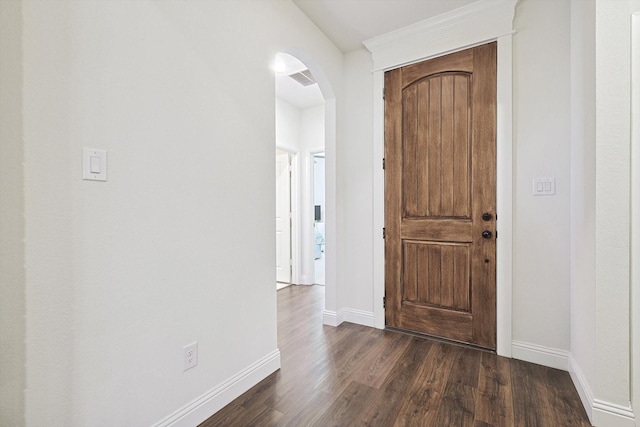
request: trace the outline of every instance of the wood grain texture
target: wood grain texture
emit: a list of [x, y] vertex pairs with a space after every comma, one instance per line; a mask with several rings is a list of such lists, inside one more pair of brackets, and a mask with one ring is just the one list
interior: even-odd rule
[[[496, 243], [495, 239], [496, 177], [496, 43], [491, 43], [385, 72], [385, 224], [386, 230], [385, 255], [386, 324], [392, 327], [458, 340], [490, 349], [496, 347]], [[487, 238], [482, 237], [484, 229], [493, 233]], [[470, 317], [461, 317], [457, 311], [465, 311]], [[487, 220], [481, 219], [484, 212], [492, 216]]]
[[448, 309], [470, 312], [469, 295], [468, 296], [470, 279], [469, 272], [469, 244], [453, 244], [449, 243], [441, 244], [429, 242], [410, 241], [406, 240], [403, 244], [403, 257], [404, 261], [403, 276], [403, 302], [424, 303]]
[[471, 106], [470, 91], [471, 75], [467, 73], [450, 72], [428, 77], [418, 81], [402, 90], [402, 126], [403, 134], [402, 145], [403, 217], [408, 218], [471, 218], [470, 204], [471, 176], [468, 171], [471, 164], [469, 145], [471, 133], [469, 111]]
[[322, 312], [324, 304], [324, 286], [291, 286], [278, 291], [278, 341], [282, 359], [282, 368], [255, 386], [201, 424], [202, 427], [289, 426], [293, 427], [324, 426], [420, 426], [446, 427], [455, 426], [488, 427], [536, 426], [553, 427], [565, 426], [586, 427], [590, 425], [568, 373], [523, 362], [499, 357], [489, 352], [391, 331], [384, 331], [347, 323], [335, 328], [322, 325]]

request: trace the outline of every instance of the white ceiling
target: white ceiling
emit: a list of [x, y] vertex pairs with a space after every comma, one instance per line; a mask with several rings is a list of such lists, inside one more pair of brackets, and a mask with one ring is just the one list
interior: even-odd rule
[[[363, 47], [363, 41], [470, 4], [479, 0], [292, 0], [342, 52], [346, 53]], [[287, 68], [285, 72], [276, 74], [276, 92], [278, 97], [299, 108], [306, 108], [324, 102], [321, 93], [317, 85], [303, 87], [288, 77], [287, 75], [303, 70], [306, 66], [289, 55], [280, 54], [280, 60], [286, 64]]]
[[479, 0], [292, 0], [329, 38], [344, 53], [363, 47], [362, 41], [375, 37], [400, 28], [473, 3]]
[[298, 108], [302, 109], [323, 103], [324, 99], [317, 84], [305, 87], [290, 78], [289, 75], [305, 70], [307, 67], [300, 61], [296, 58], [286, 53], [279, 53], [276, 55], [274, 67], [278, 64], [285, 69], [282, 71], [276, 71], [275, 75], [276, 83], [276, 96], [290, 104]]

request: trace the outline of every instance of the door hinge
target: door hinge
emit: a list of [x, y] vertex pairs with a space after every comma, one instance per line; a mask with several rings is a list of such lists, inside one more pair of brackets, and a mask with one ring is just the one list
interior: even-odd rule
[[386, 98], [386, 87], [383, 87], [383, 92], [382, 97], [384, 101]]
[[386, 308], [386, 297], [387, 296], [383, 297], [383, 308]]
[[385, 239], [386, 237], [386, 229], [387, 228], [383, 227], [382, 232], [382, 238]]
[[498, 232], [496, 229], [495, 233], [495, 237], [497, 240], [498, 236]]
[[385, 158], [383, 158], [382, 161], [382, 169], [384, 170], [386, 169], [386, 165]]

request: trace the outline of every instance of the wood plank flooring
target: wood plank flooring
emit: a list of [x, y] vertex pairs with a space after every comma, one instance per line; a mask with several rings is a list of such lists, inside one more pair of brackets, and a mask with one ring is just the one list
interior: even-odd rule
[[278, 332], [282, 363], [281, 369], [258, 384], [204, 422], [201, 427], [224, 426], [384, 426], [555, 427], [586, 427], [590, 425], [568, 373], [520, 361], [499, 357], [491, 353], [390, 331], [384, 331], [353, 324], [345, 323], [336, 328], [322, 325], [324, 288], [320, 286], [303, 287], [291, 286], [278, 291]]

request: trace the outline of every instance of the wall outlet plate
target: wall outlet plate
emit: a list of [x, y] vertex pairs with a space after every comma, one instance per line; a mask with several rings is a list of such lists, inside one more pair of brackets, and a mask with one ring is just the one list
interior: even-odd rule
[[197, 365], [198, 361], [198, 351], [197, 342], [192, 343], [183, 347], [183, 371], [190, 369]]

